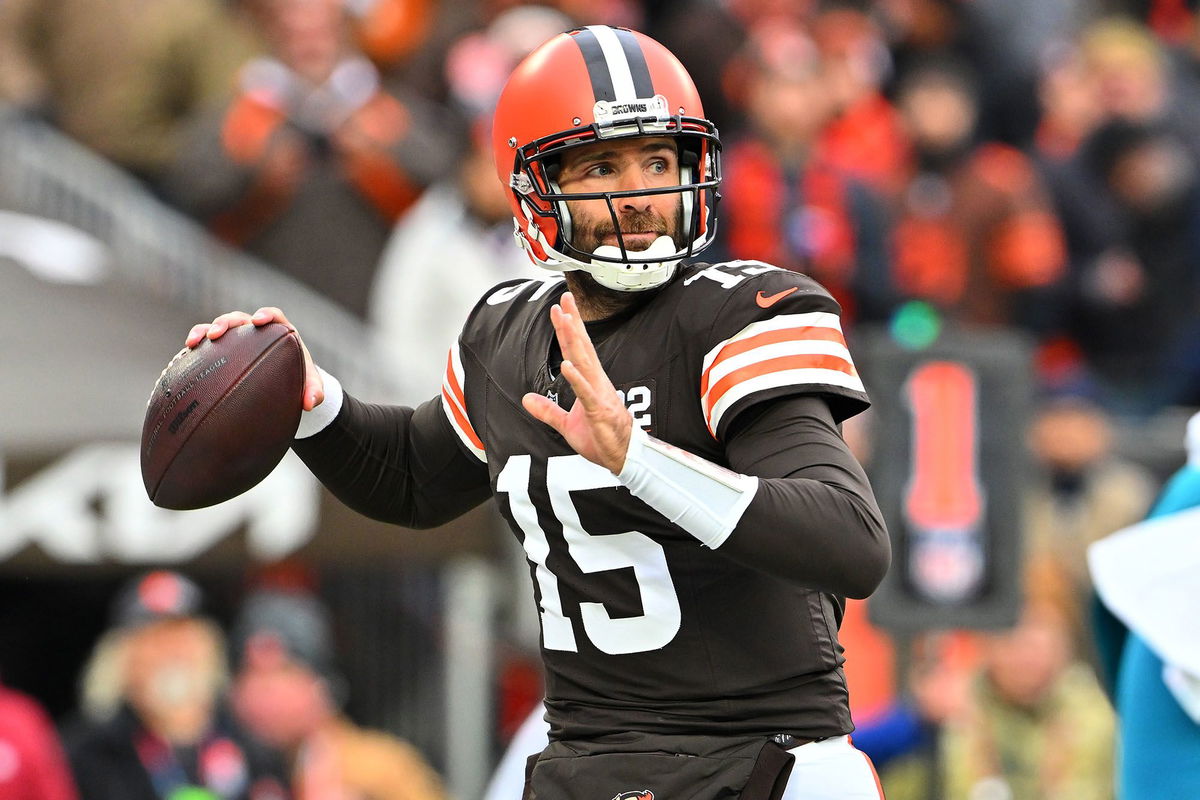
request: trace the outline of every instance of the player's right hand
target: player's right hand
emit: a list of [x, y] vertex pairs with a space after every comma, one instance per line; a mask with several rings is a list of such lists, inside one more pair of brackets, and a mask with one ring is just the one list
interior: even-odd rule
[[205, 339], [216, 340], [232, 328], [248, 324], [261, 326], [274, 322], [282, 324], [295, 332], [301, 346], [305, 365], [305, 377], [302, 402], [304, 410], [310, 411], [324, 401], [323, 381], [301, 336], [279, 308], [271, 307], [264, 307], [257, 310], [253, 315], [240, 311], [228, 312], [217, 317], [210, 323], [201, 323], [192, 327], [185, 340], [185, 345], [193, 349]]

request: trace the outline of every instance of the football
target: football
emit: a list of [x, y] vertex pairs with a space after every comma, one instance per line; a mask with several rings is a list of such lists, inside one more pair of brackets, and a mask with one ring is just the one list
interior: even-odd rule
[[149, 399], [141, 437], [141, 472], [148, 496], [155, 505], [171, 509], [193, 509], [214, 505], [243, 493], [266, 477], [284, 456], [297, 429], [302, 409], [304, 362], [299, 340], [293, 330], [277, 322], [258, 327], [249, 324], [231, 328], [217, 340], [204, 339], [197, 347], [180, 351], [164, 369]]

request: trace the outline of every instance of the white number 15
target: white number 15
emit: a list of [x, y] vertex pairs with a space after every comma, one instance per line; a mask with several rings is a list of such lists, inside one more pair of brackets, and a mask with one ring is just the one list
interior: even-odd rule
[[[660, 649], [674, 638], [682, 624], [680, 608], [662, 546], [637, 531], [594, 536], [584, 531], [570, 493], [574, 491], [619, 487], [618, 478], [608, 470], [577, 455], [550, 457], [547, 466], [547, 482], [552, 508], [563, 529], [570, 556], [585, 574], [624, 568], [633, 568], [644, 614], [636, 617], [613, 619], [601, 602], [580, 602], [579, 607], [584, 632], [597, 648], [608, 654], [623, 654]], [[531, 456], [511, 456], [497, 477], [497, 490], [509, 494], [511, 513], [524, 534], [524, 545], [528, 558], [535, 564], [535, 576], [541, 595], [541, 616], [544, 644], [549, 649], [578, 652], [572, 621], [564, 615], [557, 577], [546, 565], [551, 548], [529, 494]]]

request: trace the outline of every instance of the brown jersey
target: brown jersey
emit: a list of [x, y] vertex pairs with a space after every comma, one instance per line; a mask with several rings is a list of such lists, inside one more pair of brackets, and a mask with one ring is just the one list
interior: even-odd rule
[[[480, 300], [451, 353], [442, 395], [442, 410], [464, 451], [485, 465], [499, 508], [526, 549], [541, 619], [549, 717], [554, 738], [575, 738], [622, 730], [672, 733], [795, 733], [817, 738], [851, 730], [838, 639], [842, 599], [751, 568], [707, 547], [629, 493], [612, 473], [577, 454], [555, 431], [526, 414], [520, 402], [526, 391], [546, 395], [568, 409], [575, 398], [567, 381], [558, 373], [549, 310], [566, 288], [561, 280], [504, 283]], [[866, 408], [867, 398], [841, 333], [838, 306], [820, 285], [802, 275], [755, 262], [683, 266], [680, 275], [616, 320], [588, 326], [601, 363], [637, 423], [652, 436], [726, 467], [726, 439], [741, 414], [769, 400], [798, 395], [820, 395], [838, 422]]]

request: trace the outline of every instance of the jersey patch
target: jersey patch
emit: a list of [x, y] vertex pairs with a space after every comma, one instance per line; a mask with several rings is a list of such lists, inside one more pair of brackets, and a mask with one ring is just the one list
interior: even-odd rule
[[824, 311], [782, 315], [752, 323], [711, 349], [704, 358], [700, 389], [703, 412], [710, 433], [715, 437], [722, 417], [734, 404], [757, 393], [789, 386], [810, 390], [823, 386], [834, 386], [861, 392], [866, 391], [849, 354], [837, 314]]
[[465, 378], [457, 341], [451, 347], [448, 354], [446, 371], [442, 387], [441, 397], [443, 409], [456, 434], [471, 453], [483, 462], [487, 461], [484, 443], [472, 426], [466, 411], [465, 387]]
[[653, 436], [657, 420], [658, 412], [655, 401], [656, 389], [656, 381], [652, 378], [615, 387], [622, 402], [629, 411], [633, 419], [634, 424]]

